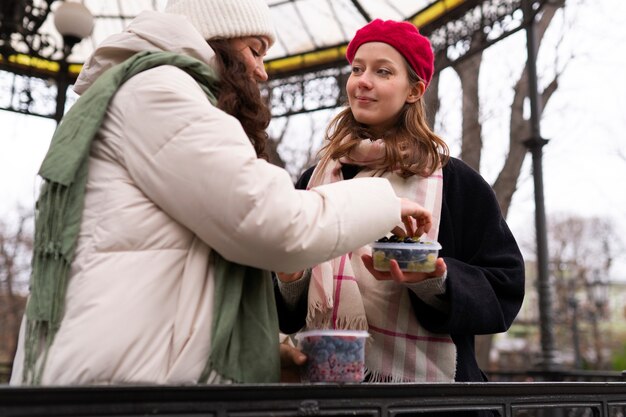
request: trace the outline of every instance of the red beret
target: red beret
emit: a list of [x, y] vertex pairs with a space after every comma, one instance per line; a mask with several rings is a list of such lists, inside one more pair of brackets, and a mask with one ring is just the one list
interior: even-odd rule
[[357, 50], [362, 44], [370, 42], [379, 42], [386, 43], [395, 48], [398, 52], [402, 54], [416, 74], [428, 85], [432, 78], [434, 67], [434, 57], [430, 42], [426, 37], [420, 34], [417, 28], [413, 24], [403, 21], [399, 21], [375, 19], [357, 31], [354, 37], [349, 44], [347, 49], [346, 56], [349, 62], [352, 63]]

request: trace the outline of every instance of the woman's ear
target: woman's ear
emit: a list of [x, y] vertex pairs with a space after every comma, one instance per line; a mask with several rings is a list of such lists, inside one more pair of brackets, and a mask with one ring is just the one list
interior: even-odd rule
[[424, 94], [426, 87], [424, 82], [419, 80], [416, 84], [411, 87], [409, 94], [407, 97], [406, 102], [412, 104], [418, 101]]

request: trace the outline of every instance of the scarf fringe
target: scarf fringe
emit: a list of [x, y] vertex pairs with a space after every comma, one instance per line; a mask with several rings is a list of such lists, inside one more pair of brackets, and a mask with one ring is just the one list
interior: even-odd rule
[[[63, 309], [68, 276], [70, 268], [70, 262], [65, 255], [63, 245], [64, 218], [70, 197], [69, 187], [57, 183], [46, 181], [42, 187], [41, 196], [38, 202], [35, 228], [36, 232], [35, 240], [36, 244], [33, 250], [31, 284], [31, 295], [27, 307], [27, 324], [25, 346], [25, 359], [23, 375], [23, 381], [36, 385], [40, 384], [43, 370], [52, 341], [58, 330], [63, 313]], [[43, 356], [38, 364], [39, 357], [43, 352]]]
[[338, 329], [361, 330], [368, 330], [369, 326], [366, 317], [361, 315], [355, 316], [346, 316], [338, 317], [333, 323], [332, 316], [332, 312], [320, 302], [315, 303], [310, 305], [306, 317], [306, 325], [307, 329]]
[[373, 371], [368, 368], [366, 368], [364, 373], [365, 377], [365, 381], [375, 383], [408, 383], [415, 382], [413, 380], [397, 376], [384, 374], [379, 371]]
[[384, 374], [380, 371], [373, 371], [366, 367], [364, 374], [364, 380], [368, 382], [375, 383], [403, 383], [426, 382], [454, 382], [456, 375], [456, 370], [454, 370], [452, 375], [445, 379], [439, 378], [437, 380], [429, 381], [416, 381], [418, 380], [392, 375]]
[[365, 316], [355, 316], [351, 317], [343, 316], [336, 319], [334, 324], [334, 328], [338, 329], [359, 330], [368, 330], [369, 328], [367, 320]]
[[306, 324], [308, 328], [318, 329], [325, 328], [329, 328], [331, 320], [329, 313], [329, 309], [326, 304], [321, 301], [323, 300], [319, 300], [312, 301], [309, 297], [309, 304], [306, 317]]

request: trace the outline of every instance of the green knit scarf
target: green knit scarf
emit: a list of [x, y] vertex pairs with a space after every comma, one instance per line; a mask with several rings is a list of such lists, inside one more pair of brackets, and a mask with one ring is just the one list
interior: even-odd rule
[[[122, 63], [108, 70], [83, 94], [66, 115], [54, 133], [50, 147], [39, 172], [44, 181], [36, 206], [35, 239], [30, 287], [31, 292], [26, 311], [25, 357], [23, 379], [25, 383], [39, 385], [49, 349], [62, 321], [68, 277], [80, 228], [88, 170], [88, 156], [92, 141], [100, 127], [111, 99], [122, 84], [137, 73], [162, 65], [172, 65], [180, 68], [196, 80], [213, 105], [217, 101], [210, 89], [218, 89], [218, 77], [214, 70], [202, 62], [187, 56], [166, 52], [140, 52]], [[251, 383], [278, 381], [280, 372], [277, 316], [271, 279], [268, 272], [229, 262], [213, 251], [215, 267], [215, 289], [211, 352], [199, 381], [206, 382], [209, 375], [215, 373], [234, 382]]]

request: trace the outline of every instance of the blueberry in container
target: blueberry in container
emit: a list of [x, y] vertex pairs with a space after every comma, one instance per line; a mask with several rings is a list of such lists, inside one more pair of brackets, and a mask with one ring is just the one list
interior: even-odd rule
[[312, 330], [299, 333], [294, 336], [298, 342], [298, 346], [307, 357], [307, 362], [303, 368], [303, 372], [301, 377], [304, 382], [361, 382], [364, 377], [365, 340], [370, 336], [367, 331], [329, 330]]
[[401, 270], [408, 272], [431, 272], [435, 270], [435, 264], [439, 251], [442, 247], [438, 242], [422, 240], [417, 240], [410, 238], [403, 240], [392, 237], [392, 240], [385, 238], [371, 244], [374, 269], [381, 271], [390, 271], [390, 261], [393, 259], [397, 261]]

